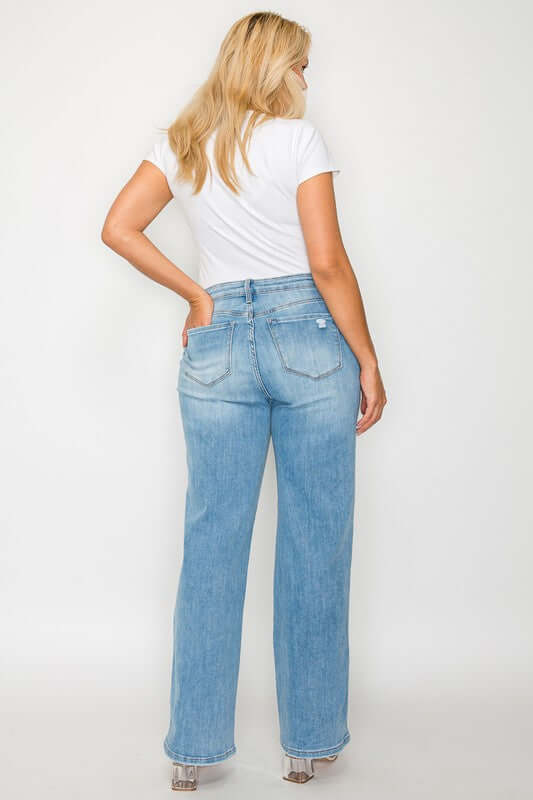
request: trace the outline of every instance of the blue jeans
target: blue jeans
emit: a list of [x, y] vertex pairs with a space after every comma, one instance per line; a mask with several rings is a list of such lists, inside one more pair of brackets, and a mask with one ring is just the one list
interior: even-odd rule
[[273, 646], [281, 747], [294, 757], [317, 758], [338, 752], [351, 740], [347, 724], [349, 663], [349, 597], [354, 518], [356, 426], [360, 396], [360, 365], [334, 321], [309, 272], [287, 276], [224, 282], [206, 288], [215, 302], [211, 324], [188, 330], [188, 342], [181, 355], [177, 387], [187, 455], [188, 481], [186, 494], [183, 554], [174, 614], [174, 641], [170, 698], [170, 723], [163, 750], [174, 761], [201, 765], [223, 761], [235, 753], [234, 726], [244, 603], [251, 539], [269, 443], [272, 434], [278, 492], [277, 524], [273, 586]]

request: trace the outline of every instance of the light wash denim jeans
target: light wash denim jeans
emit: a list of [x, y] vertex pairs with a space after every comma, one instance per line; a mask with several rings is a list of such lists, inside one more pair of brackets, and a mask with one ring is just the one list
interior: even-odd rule
[[251, 539], [270, 437], [273, 441], [278, 500], [273, 589], [273, 646], [281, 748], [294, 757], [317, 758], [339, 752], [351, 740], [347, 724], [349, 664], [349, 598], [354, 519], [356, 426], [360, 396], [360, 365], [333, 319], [310, 273], [297, 273], [291, 276], [223, 282], [206, 288], [215, 302], [211, 324], [188, 330], [188, 341], [180, 360], [177, 388], [186, 445], [188, 473], [183, 554], [174, 614], [174, 642], [170, 699], [170, 725], [164, 741], [164, 751], [173, 761], [201, 765], [223, 761], [235, 753], [234, 728], [244, 603]]

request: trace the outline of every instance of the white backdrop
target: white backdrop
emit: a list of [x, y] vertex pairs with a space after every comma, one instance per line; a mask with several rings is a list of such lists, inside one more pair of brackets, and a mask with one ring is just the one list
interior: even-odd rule
[[[530, 253], [532, 202], [531, 4], [444, 0], [289, 2], [273, 9], [306, 25], [312, 33], [307, 116], [319, 126], [342, 168], [335, 184], [343, 239], [361, 286], [389, 400], [381, 422], [358, 439], [356, 519], [351, 597], [351, 741], [337, 764], [324, 766], [307, 791], [334, 787], [339, 796], [525, 798], [533, 793], [525, 759], [532, 735], [532, 566], [530, 305], [533, 288]], [[3, 49], [2, 270], [0, 299], [2, 460], [0, 633], [3, 649], [1, 684], [4, 723], [0, 777], [13, 797], [168, 796], [169, 764], [163, 750], [170, 682], [172, 617], [182, 549], [186, 465], [176, 386], [186, 302], [137, 271], [100, 242], [106, 210], [149, 148], [159, 127], [169, 124], [210, 70], [222, 38], [234, 20], [256, 8], [246, 3], [101, 2], [36, 4], [23, 0], [7, 11], [9, 35]], [[202, 771], [201, 788], [233, 795], [287, 792], [290, 785], [281, 780], [272, 647], [272, 578], [276, 516], [275, 468], [270, 449], [254, 533], [245, 608], [234, 759]], [[176, 264], [196, 278], [195, 249], [177, 204], [171, 202], [146, 232]]]

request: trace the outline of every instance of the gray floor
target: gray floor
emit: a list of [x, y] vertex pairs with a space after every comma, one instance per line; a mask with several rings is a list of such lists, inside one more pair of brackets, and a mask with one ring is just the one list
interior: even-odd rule
[[[316, 776], [303, 787], [281, 780], [281, 751], [277, 742], [276, 710], [253, 702], [253, 698], [239, 694], [236, 736], [237, 753], [224, 763], [199, 769], [199, 793], [219, 797], [292, 797], [303, 794], [310, 798], [333, 789], [337, 797], [365, 800], [468, 799], [532, 800], [531, 756], [533, 743], [532, 702], [517, 695], [508, 697], [496, 690], [491, 698], [454, 695], [425, 695], [400, 690], [373, 696], [366, 695], [353, 702], [350, 716], [352, 739], [336, 762], [315, 763]], [[127, 696], [109, 696], [97, 686], [65, 688], [65, 693], [12, 695], [3, 701], [1, 793], [6, 800], [88, 798], [142, 800], [182, 796], [170, 790], [170, 762], [162, 752], [161, 741], [166, 723], [165, 697], [129, 690]]]

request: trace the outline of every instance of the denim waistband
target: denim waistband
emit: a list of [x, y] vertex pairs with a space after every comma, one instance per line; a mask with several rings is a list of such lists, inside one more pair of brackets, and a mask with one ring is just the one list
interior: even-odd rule
[[295, 288], [313, 287], [317, 288], [313, 277], [310, 272], [266, 278], [262, 278], [258, 279], [250, 278], [233, 281], [228, 281], [215, 284], [209, 286], [205, 289], [211, 296], [231, 293], [232, 296], [246, 296], [247, 292], [257, 294], [275, 291], [289, 290]]

